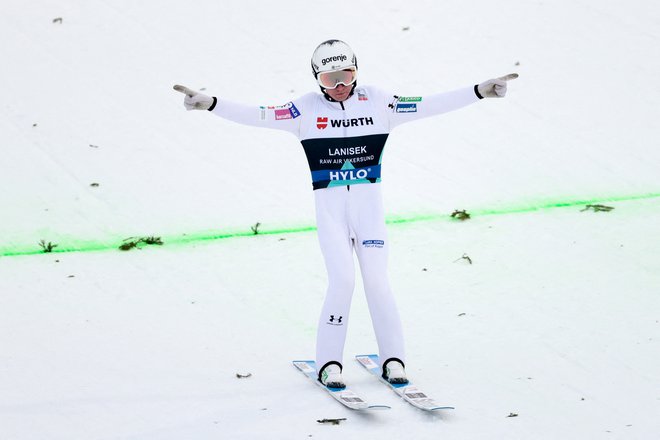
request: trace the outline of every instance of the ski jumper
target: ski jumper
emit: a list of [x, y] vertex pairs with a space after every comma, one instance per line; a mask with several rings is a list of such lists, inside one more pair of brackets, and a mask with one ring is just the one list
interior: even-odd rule
[[403, 123], [457, 109], [480, 100], [474, 86], [445, 93], [419, 97], [403, 97], [371, 87], [356, 87], [352, 96], [343, 102], [331, 102], [319, 93], [309, 93], [282, 106], [259, 107], [240, 104], [218, 98], [210, 111], [226, 119], [242, 124], [288, 131], [298, 137], [307, 157], [314, 190], [318, 236], [328, 275], [328, 287], [318, 326], [316, 352], [316, 364], [320, 370], [329, 363], [337, 363], [341, 366], [355, 276], [353, 252], [357, 254], [368, 305], [378, 345], [381, 360], [397, 358], [405, 362], [403, 332], [399, 316], [387, 275], [388, 244], [380, 186], [382, 155], [389, 132], [395, 127]]

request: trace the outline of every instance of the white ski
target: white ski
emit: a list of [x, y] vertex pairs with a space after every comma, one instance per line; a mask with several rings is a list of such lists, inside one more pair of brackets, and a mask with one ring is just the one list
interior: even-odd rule
[[356, 360], [368, 371], [389, 387], [407, 402], [420, 409], [428, 411], [434, 411], [450, 409], [454, 409], [454, 407], [448, 406], [442, 406], [429, 397], [417, 387], [410, 382], [407, 384], [391, 384], [383, 378], [378, 355], [372, 354], [368, 355], [360, 355], [356, 356]]
[[371, 405], [354, 392], [348, 388], [339, 389], [326, 387], [318, 379], [315, 362], [310, 360], [302, 360], [300, 361], [293, 361], [293, 365], [306, 376], [319, 386], [324, 389], [336, 400], [348, 408], [355, 410], [383, 410], [390, 409], [390, 407], [385, 405]]

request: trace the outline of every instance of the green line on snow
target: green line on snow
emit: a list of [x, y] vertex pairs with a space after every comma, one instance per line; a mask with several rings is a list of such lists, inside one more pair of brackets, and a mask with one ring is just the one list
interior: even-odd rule
[[[472, 218], [477, 217], [498, 215], [517, 214], [528, 213], [542, 210], [573, 207], [618, 202], [622, 202], [660, 198], [660, 193], [651, 193], [643, 195], [612, 197], [596, 199], [581, 199], [558, 202], [553, 201], [521, 206], [514, 206], [496, 209], [468, 210]], [[411, 223], [416, 222], [445, 220], [452, 221], [456, 221], [447, 214], [426, 214], [407, 217], [403, 216], [399, 217], [395, 216], [387, 218], [386, 223], [391, 224]]]
[[[582, 206], [616, 202], [622, 202], [653, 199], [660, 198], [660, 193], [651, 193], [642, 195], [623, 196], [595, 199], [580, 199], [564, 201], [551, 201], [521, 206], [514, 206], [496, 209], [469, 210], [469, 214], [473, 217], [527, 213], [541, 210]], [[302, 233], [316, 231], [316, 226], [299, 226], [297, 227], [259, 230], [257, 235], [252, 231], [222, 231], [206, 233], [186, 234], [178, 236], [162, 237], [162, 241], [167, 245], [183, 245], [227, 239], [251, 237], [259, 235], [278, 235]], [[119, 239], [93, 242], [89, 241], [80, 241], [75, 245], [61, 243], [57, 243], [57, 247], [53, 248], [52, 254], [76, 252], [84, 252], [117, 250], [123, 239]], [[407, 216], [387, 216], [386, 223], [391, 225], [415, 223], [430, 221], [456, 221], [447, 213], [438, 213]], [[45, 253], [35, 241], [35, 246], [17, 246], [12, 249], [0, 247], [0, 257], [36, 255]]]
[[251, 231], [249, 232], [229, 232], [205, 234], [189, 234], [177, 237], [173, 237], [166, 239], [168, 244], [186, 244], [198, 242], [218, 240], [231, 238], [252, 237], [256, 235], [270, 235], [291, 234], [305, 232], [315, 231], [317, 227], [311, 226], [303, 226], [299, 227], [284, 228], [269, 230], [259, 230], [258, 234]]

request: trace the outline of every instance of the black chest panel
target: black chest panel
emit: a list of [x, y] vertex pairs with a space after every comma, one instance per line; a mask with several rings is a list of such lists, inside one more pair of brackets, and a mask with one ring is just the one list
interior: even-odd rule
[[389, 134], [373, 134], [368, 135], [349, 137], [325, 138], [306, 139], [301, 141], [306, 155], [312, 176], [314, 190], [330, 186], [343, 185], [355, 183], [373, 183], [380, 180], [380, 168], [383, 150]]

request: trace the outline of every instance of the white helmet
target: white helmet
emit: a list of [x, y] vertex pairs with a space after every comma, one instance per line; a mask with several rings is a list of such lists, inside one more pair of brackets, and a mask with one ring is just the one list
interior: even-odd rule
[[311, 59], [311, 64], [315, 78], [321, 72], [341, 70], [350, 67], [355, 67], [357, 70], [357, 63], [355, 55], [352, 50], [344, 41], [334, 39], [325, 41], [316, 48]]

